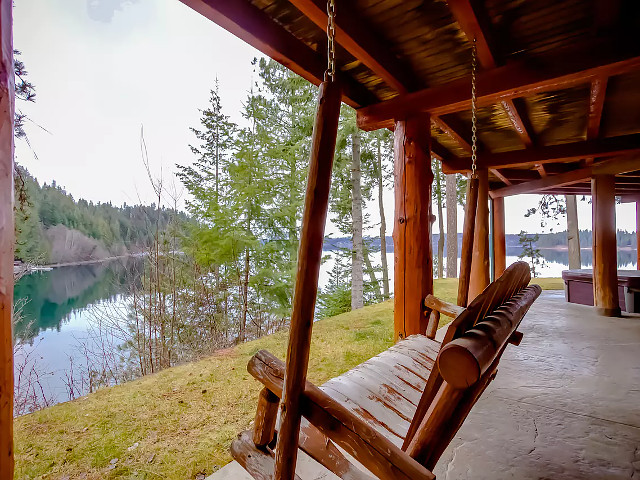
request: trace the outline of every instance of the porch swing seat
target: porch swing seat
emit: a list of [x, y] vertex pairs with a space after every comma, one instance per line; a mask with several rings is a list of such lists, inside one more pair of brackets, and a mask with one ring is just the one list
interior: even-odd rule
[[[522, 336], [516, 329], [541, 290], [537, 285], [528, 286], [530, 276], [528, 264], [517, 262], [508, 268], [500, 278], [491, 284], [466, 308], [457, 307], [429, 296], [424, 303], [431, 309], [439, 307], [442, 313], [455, 317], [448, 327], [442, 343], [425, 335], [412, 335], [358, 366], [318, 387], [307, 381], [302, 400], [302, 422], [299, 445], [302, 450], [341, 478], [356, 479], [371, 479], [370, 474], [382, 479], [435, 479], [431, 471], [475, 403], [495, 375], [500, 358], [508, 343], [518, 344]], [[277, 436], [276, 420], [279, 400], [282, 396], [285, 364], [267, 351], [260, 351], [249, 362], [248, 371], [265, 386], [260, 398], [254, 429], [240, 434], [231, 447], [232, 456], [256, 479], [272, 479], [274, 468], [274, 448]], [[439, 316], [432, 311], [431, 320]], [[353, 458], [361, 467], [354, 466]], [[370, 471], [363, 473], [362, 466]]]

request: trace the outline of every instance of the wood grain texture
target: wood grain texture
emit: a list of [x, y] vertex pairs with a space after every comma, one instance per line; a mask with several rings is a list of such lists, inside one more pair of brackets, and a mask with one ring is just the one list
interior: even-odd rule
[[[264, 449], [260, 449], [253, 443], [251, 431], [246, 431], [239, 434], [237, 438], [232, 442], [230, 450], [233, 457], [255, 480], [274, 480], [277, 478], [274, 473], [275, 465], [275, 459], [271, 451]], [[295, 480], [302, 480], [297, 475], [293, 475]]]
[[13, 395], [14, 391], [13, 372], [12, 305], [13, 299], [14, 218], [14, 188], [13, 184], [14, 164], [14, 80], [12, 30], [12, 0], [0, 0], [0, 479], [13, 479], [14, 469], [13, 442]]
[[280, 405], [281, 420], [276, 448], [276, 479], [281, 480], [290, 480], [294, 478], [297, 453], [301, 412], [301, 399], [306, 379], [315, 305], [317, 297], [318, 281], [329, 196], [331, 177], [340, 107], [341, 89], [338, 82], [325, 82], [320, 85], [317, 110], [312, 139], [310, 161], [298, 257], [298, 262], [287, 353], [286, 384], [283, 400]]
[[[482, 107], [494, 104], [501, 101], [570, 87], [584, 83], [596, 77], [616, 75], [640, 69], [640, 57], [629, 57], [616, 50], [602, 52], [595, 52], [591, 55], [580, 54], [576, 57], [576, 52], [556, 52], [537, 58], [536, 62], [526, 61], [516, 62], [479, 73], [477, 82], [478, 90], [478, 106]], [[419, 111], [425, 111], [437, 116], [468, 110], [470, 106], [470, 77], [453, 80], [448, 83], [407, 94], [382, 102], [359, 109], [357, 117], [358, 126], [366, 131], [387, 127], [392, 119], [401, 117]]]
[[457, 304], [462, 307], [466, 307], [468, 303], [469, 288], [471, 275], [473, 248], [473, 242], [475, 231], [479, 182], [478, 178], [471, 178], [468, 180], [465, 211], [465, 216], [463, 226], [463, 231], [460, 262], [460, 275], [458, 285]]
[[[372, 473], [382, 479], [434, 479], [433, 474], [405, 454], [389, 439], [352, 410], [309, 382], [306, 382], [303, 405], [303, 414], [317, 429], [333, 441], [346, 452], [368, 468]], [[258, 380], [277, 395], [282, 394], [284, 364], [268, 352], [260, 351], [249, 362], [248, 370]]]
[[494, 278], [497, 278], [503, 274], [506, 268], [506, 244], [505, 221], [505, 215], [504, 198], [492, 199], [493, 225], [493, 241], [494, 263]]
[[479, 181], [478, 188], [478, 197], [475, 221], [471, 274], [469, 285], [469, 299], [472, 300], [483, 291], [490, 282], [489, 234], [489, 199], [488, 172], [485, 168], [477, 171]]
[[424, 301], [425, 307], [436, 311], [449, 317], [454, 318], [461, 314], [464, 310], [464, 308], [450, 303], [442, 300], [432, 295], [427, 295]]
[[619, 316], [621, 312], [618, 296], [616, 226], [615, 209], [615, 177], [611, 175], [597, 175], [592, 178], [593, 246], [593, 274], [594, 304], [600, 314], [608, 316]]
[[395, 189], [394, 248], [394, 336], [395, 340], [426, 331], [428, 321], [423, 305], [423, 300], [427, 294], [433, 293], [433, 269], [432, 248], [430, 239], [431, 223], [431, 191], [433, 179], [431, 168], [430, 143], [430, 119], [428, 115], [420, 114], [396, 122], [394, 148]]

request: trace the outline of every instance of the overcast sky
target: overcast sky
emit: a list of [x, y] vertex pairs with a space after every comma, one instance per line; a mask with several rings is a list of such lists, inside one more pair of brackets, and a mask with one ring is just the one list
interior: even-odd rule
[[[251, 61], [259, 52], [176, 0], [18, 0], [14, 9], [14, 43], [27, 67], [30, 81], [36, 85], [37, 99], [35, 104], [19, 103], [16, 107], [33, 119], [26, 126], [31, 148], [22, 140], [16, 144], [16, 158], [41, 182], [49, 183], [54, 179], [76, 198], [117, 204], [155, 201], [140, 154], [140, 130], [143, 125], [153, 175], [162, 174], [166, 182], [173, 182], [174, 165], [192, 163], [193, 156], [188, 146], [194, 139], [188, 127], [199, 125], [199, 109], [206, 106], [210, 90], [218, 78], [225, 113], [238, 123], [242, 123], [240, 112], [251, 83], [252, 71]], [[507, 233], [542, 231], [538, 218], [523, 218], [527, 208], [538, 203], [538, 197], [528, 195], [506, 198]], [[617, 206], [617, 224], [620, 229], [635, 230], [634, 204]], [[591, 205], [579, 201], [579, 228], [591, 228]], [[393, 194], [389, 190], [385, 195], [387, 219], [393, 217]], [[373, 223], [378, 221], [375, 204], [366, 207]], [[459, 230], [462, 226], [462, 211], [460, 207]], [[336, 233], [335, 227], [330, 225], [327, 232]], [[368, 233], [376, 236], [377, 227]], [[566, 228], [564, 222], [556, 230]]]

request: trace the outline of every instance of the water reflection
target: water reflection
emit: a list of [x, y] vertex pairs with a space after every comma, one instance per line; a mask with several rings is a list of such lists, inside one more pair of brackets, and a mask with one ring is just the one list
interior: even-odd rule
[[133, 282], [138, 282], [143, 263], [142, 258], [129, 257], [99, 263], [55, 268], [50, 271], [34, 272], [21, 278], [14, 288], [14, 300], [22, 307], [22, 320], [14, 327], [14, 336], [22, 340], [30, 340], [36, 337], [42, 332], [48, 330], [60, 331], [63, 324], [68, 322], [73, 312], [83, 310], [92, 305], [105, 300], [110, 301], [118, 295], [126, 292]]

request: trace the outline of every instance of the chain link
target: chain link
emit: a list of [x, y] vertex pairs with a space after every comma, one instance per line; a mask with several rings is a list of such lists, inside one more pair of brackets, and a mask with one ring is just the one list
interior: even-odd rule
[[336, 70], [335, 59], [335, 0], [327, 0], [327, 13], [328, 17], [327, 32], [327, 39], [328, 43], [327, 48], [327, 70], [326, 74], [333, 82]]
[[476, 83], [477, 61], [477, 52], [476, 39], [474, 37], [472, 49], [472, 79], [471, 102], [472, 124], [472, 153], [471, 158], [472, 160], [471, 173], [472, 178], [476, 176], [477, 150], [477, 104]]

